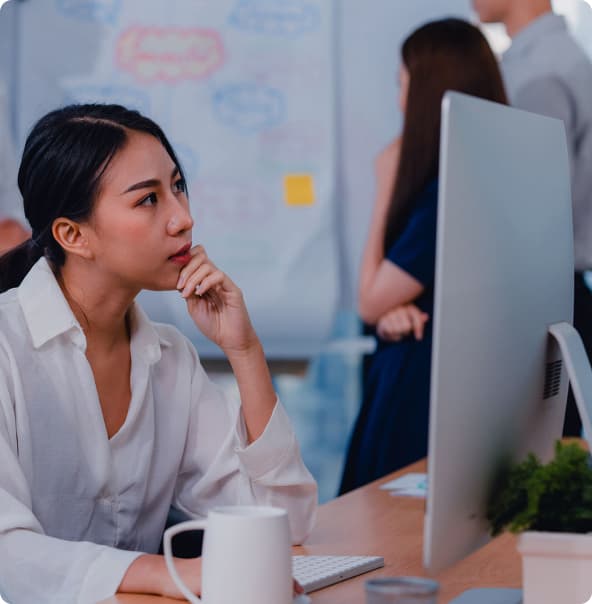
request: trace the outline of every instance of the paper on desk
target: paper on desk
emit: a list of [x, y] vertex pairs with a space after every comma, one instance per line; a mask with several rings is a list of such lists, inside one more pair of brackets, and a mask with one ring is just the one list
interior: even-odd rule
[[398, 478], [388, 482], [380, 486], [380, 489], [386, 490], [395, 496], [426, 497], [427, 493], [427, 473], [409, 473]]

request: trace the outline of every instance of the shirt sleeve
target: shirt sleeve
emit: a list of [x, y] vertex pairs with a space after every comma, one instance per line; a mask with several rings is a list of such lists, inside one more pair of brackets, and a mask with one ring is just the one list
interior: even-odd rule
[[386, 255], [386, 259], [390, 261], [409, 274], [426, 287], [433, 283], [435, 270], [435, 254], [437, 217], [436, 200], [437, 193], [436, 187], [423, 194], [433, 196], [433, 199], [422, 199], [410, 216], [403, 231], [391, 247]]
[[45, 534], [33, 511], [30, 490], [24, 473], [19, 461], [16, 422], [9, 385], [0, 349], [0, 461], [0, 595], [10, 603], [61, 604], [93, 604], [100, 600], [114, 595], [128, 567], [142, 552], [130, 552], [86, 542], [72, 542], [54, 538]]
[[287, 415], [281, 403], [277, 401], [271, 417], [262, 435], [254, 443], [247, 444], [246, 429], [239, 402], [228, 396], [207, 377], [195, 353], [195, 372], [193, 380], [193, 398], [184, 454], [175, 490], [174, 506], [191, 516], [205, 517], [209, 509], [217, 505], [268, 505], [285, 508], [288, 513], [293, 542], [298, 543], [303, 541], [313, 527], [317, 504], [317, 485], [301, 458], [299, 446]]

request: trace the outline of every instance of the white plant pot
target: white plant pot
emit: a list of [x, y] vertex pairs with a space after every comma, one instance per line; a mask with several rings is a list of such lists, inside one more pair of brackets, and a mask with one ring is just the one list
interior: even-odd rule
[[584, 604], [592, 601], [592, 534], [555, 533], [530, 531], [522, 533], [518, 538], [517, 547], [522, 556], [523, 574], [523, 604]]

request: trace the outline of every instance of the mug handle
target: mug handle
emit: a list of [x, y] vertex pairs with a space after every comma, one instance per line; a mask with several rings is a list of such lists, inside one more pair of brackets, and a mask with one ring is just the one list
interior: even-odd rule
[[165, 561], [169, 572], [173, 580], [181, 592], [191, 604], [201, 604], [201, 599], [191, 592], [182, 580], [176, 570], [173, 559], [172, 550], [172, 538], [179, 533], [191, 530], [206, 529], [207, 520], [189, 520], [172, 526], [165, 530], [163, 538], [163, 546]]

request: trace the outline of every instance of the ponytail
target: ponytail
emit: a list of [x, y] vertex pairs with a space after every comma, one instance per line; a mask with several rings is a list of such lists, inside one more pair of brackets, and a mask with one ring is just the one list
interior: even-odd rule
[[11, 250], [0, 256], [0, 293], [19, 286], [28, 272], [32, 267], [43, 255], [43, 248], [36, 241], [31, 238]]

